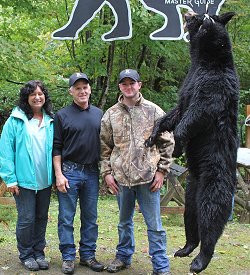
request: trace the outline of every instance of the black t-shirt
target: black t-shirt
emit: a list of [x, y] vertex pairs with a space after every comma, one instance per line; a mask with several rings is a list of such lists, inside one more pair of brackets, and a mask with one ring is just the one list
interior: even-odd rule
[[70, 161], [82, 164], [93, 164], [97, 163], [100, 159], [100, 140], [99, 136], [100, 132], [101, 119], [103, 114], [102, 110], [90, 104], [87, 109], [81, 109], [78, 105], [73, 102], [71, 105], [60, 110], [56, 114], [54, 120], [54, 133], [53, 152], [53, 156], [61, 155], [63, 161], [69, 160]]

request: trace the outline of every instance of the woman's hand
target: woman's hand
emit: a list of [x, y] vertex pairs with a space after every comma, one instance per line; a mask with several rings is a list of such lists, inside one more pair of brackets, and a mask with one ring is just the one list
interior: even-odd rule
[[16, 194], [18, 197], [19, 193], [19, 189], [17, 185], [9, 187], [8, 186], [8, 191], [14, 195]]

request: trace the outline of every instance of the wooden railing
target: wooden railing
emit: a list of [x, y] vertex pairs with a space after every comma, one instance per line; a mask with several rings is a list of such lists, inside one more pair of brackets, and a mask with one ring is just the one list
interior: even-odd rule
[[7, 187], [5, 183], [3, 182], [1, 178], [0, 179], [0, 205], [15, 205], [15, 201], [13, 197], [11, 196], [12, 197], [4, 196], [4, 195], [7, 191]]
[[[187, 168], [181, 166], [177, 164], [173, 163], [170, 167], [170, 172], [167, 176], [166, 180], [167, 188], [167, 192], [161, 199], [161, 213], [164, 214], [180, 214], [184, 213], [185, 197], [185, 191], [182, 185], [182, 184], [185, 180], [188, 172]], [[177, 206], [168, 206], [168, 205], [170, 201], [172, 201], [176, 202]]]

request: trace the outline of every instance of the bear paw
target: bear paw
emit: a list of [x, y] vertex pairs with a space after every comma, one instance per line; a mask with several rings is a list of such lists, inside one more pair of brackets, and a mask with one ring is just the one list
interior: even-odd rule
[[191, 244], [189, 245], [187, 244], [183, 247], [185, 248], [179, 249], [179, 250], [175, 252], [174, 257], [185, 257], [189, 255], [198, 245], [199, 244], [195, 245], [197, 244]]
[[211, 260], [212, 256], [210, 257], [203, 254], [203, 256], [200, 252], [193, 260], [190, 267], [190, 272], [195, 273], [199, 273], [203, 270], [206, 269], [206, 268]]
[[156, 143], [157, 135], [151, 135], [144, 143], [145, 147], [151, 147]]

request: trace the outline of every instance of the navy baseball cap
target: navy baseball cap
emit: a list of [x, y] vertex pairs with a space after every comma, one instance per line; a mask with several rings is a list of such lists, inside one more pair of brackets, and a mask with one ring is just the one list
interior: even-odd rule
[[119, 83], [122, 82], [123, 79], [126, 78], [130, 78], [135, 81], [140, 81], [140, 77], [137, 71], [132, 69], [126, 69], [122, 71], [121, 71], [119, 75]]
[[77, 80], [83, 79], [84, 80], [88, 82], [89, 84], [90, 82], [86, 74], [85, 73], [77, 72], [79, 73], [75, 73], [70, 76], [69, 81], [69, 87], [73, 86]]

